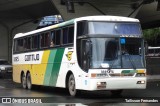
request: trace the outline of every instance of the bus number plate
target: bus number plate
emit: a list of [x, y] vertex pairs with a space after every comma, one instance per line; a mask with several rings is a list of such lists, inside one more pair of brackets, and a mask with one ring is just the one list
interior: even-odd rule
[[101, 74], [114, 73], [113, 70], [101, 70]]

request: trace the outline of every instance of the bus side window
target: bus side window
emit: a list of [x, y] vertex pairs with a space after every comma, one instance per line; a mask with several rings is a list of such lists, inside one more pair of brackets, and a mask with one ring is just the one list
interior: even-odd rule
[[69, 26], [68, 37], [68, 43], [73, 43], [74, 37], [74, 27], [72, 25], [70, 28]]
[[26, 51], [31, 49], [31, 37], [27, 37], [25, 38], [24, 39], [23, 46], [23, 50]]
[[55, 44], [57, 45], [61, 45], [61, 30], [56, 30], [56, 36], [55, 34], [56, 38], [55, 37], [56, 40]]
[[55, 43], [55, 31], [51, 31], [50, 38], [50, 47], [54, 47]]
[[27, 37], [27, 50], [30, 50], [31, 48], [31, 37]]
[[81, 36], [86, 34], [88, 30], [87, 23], [86, 21], [81, 21], [77, 23], [77, 36]]
[[68, 27], [64, 28], [63, 29], [63, 44], [67, 44], [68, 42]]
[[41, 45], [41, 48], [48, 47], [49, 45], [49, 33], [42, 33], [40, 37], [41, 44], [40, 42]]
[[43, 32], [40, 36], [40, 47], [43, 48], [44, 46], [44, 36]]
[[18, 40], [14, 39], [13, 51], [14, 53], [17, 52], [17, 41]]
[[46, 33], [45, 34], [45, 47], [48, 47], [50, 45], [49, 40], [50, 33], [48, 32]]
[[18, 50], [16, 51], [20, 52], [24, 50], [23, 47], [23, 39], [18, 39]]
[[27, 38], [24, 38], [23, 47], [24, 51], [28, 50], [27, 49]]
[[34, 35], [33, 37], [32, 35], [32, 49], [38, 49], [39, 47], [39, 36], [38, 35]]
[[15, 54], [17, 52], [19, 52], [19, 45], [18, 45], [20, 42], [19, 43], [20, 39], [15, 39], [14, 42], [14, 50]]

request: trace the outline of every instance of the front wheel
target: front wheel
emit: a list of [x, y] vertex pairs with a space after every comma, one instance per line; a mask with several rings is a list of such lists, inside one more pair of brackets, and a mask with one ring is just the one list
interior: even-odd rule
[[75, 96], [77, 91], [76, 92], [75, 83], [75, 79], [73, 74], [72, 73], [69, 77], [68, 82], [68, 87], [69, 93], [71, 96]]

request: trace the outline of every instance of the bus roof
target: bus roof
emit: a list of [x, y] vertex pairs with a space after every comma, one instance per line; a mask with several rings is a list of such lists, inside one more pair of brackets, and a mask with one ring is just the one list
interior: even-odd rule
[[74, 23], [74, 19], [71, 20], [57, 24], [49, 26], [35, 30], [29, 32], [23, 33], [19, 33], [14, 36], [14, 39], [17, 38], [29, 35], [35, 34], [43, 31], [47, 31], [51, 29], [57, 28], [63, 26], [69, 25]]
[[29, 35], [38, 33], [44, 31], [45, 31], [56, 28], [72, 24], [75, 22], [84, 20], [93, 21], [109, 21], [113, 22], [111, 21], [116, 22], [139, 22], [139, 20], [134, 18], [125, 17], [119, 16], [87, 16], [83, 17], [77, 18], [67, 21], [57, 24], [53, 25], [43, 28], [39, 29], [24, 33], [19, 33], [14, 36], [14, 39], [17, 38]]
[[139, 22], [139, 20], [134, 18], [125, 17], [119, 16], [111, 16], [107, 15], [105, 16], [89, 16], [77, 18], [74, 20], [77, 21], [87, 20], [94, 21], [105, 21], [118, 22]]

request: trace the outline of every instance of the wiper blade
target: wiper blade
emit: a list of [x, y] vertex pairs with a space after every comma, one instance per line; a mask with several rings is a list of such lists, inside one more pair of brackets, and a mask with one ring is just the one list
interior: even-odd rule
[[112, 68], [116, 60], [115, 58], [109, 68], [110, 70]]
[[130, 55], [128, 54], [124, 54], [128, 56], [130, 62], [131, 62], [133, 69], [136, 69], [136, 67], [133, 61], [132, 60]]

